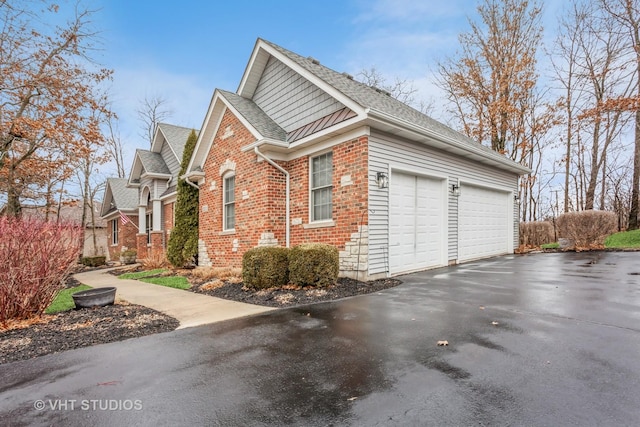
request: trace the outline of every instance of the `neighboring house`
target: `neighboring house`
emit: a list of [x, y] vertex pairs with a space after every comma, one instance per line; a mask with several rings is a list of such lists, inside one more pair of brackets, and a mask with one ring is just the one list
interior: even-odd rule
[[[111, 244], [115, 255], [124, 245], [130, 248], [135, 248], [139, 259], [164, 254], [170, 233], [174, 226], [174, 213], [177, 196], [177, 182], [185, 144], [192, 129], [161, 123], [157, 127], [150, 150], [136, 150], [131, 171], [128, 180], [110, 179], [105, 192], [105, 205], [109, 205], [103, 212], [103, 217], [110, 221], [110, 227], [116, 227], [120, 218], [119, 211], [125, 212], [135, 225], [135, 241], [130, 242], [129, 231], [126, 232], [126, 240], [114, 243], [116, 232], [114, 228], [111, 229]], [[115, 195], [120, 193], [122, 201]]]
[[324, 242], [340, 249], [340, 275], [371, 279], [513, 252], [518, 243], [517, 200], [519, 176], [530, 171], [391, 97], [387, 92], [357, 82], [350, 75], [333, 71], [310, 57], [303, 57], [267, 41], [258, 38], [236, 94], [216, 88], [185, 177], [200, 187], [199, 265], [240, 266], [243, 253], [252, 247], [270, 245], [291, 246], [306, 242]]
[[[105, 233], [106, 223], [100, 216], [102, 204], [98, 201], [93, 202], [94, 213], [93, 222], [92, 219], [91, 209], [87, 209], [86, 216], [83, 228], [83, 243], [82, 256], [86, 257], [95, 256], [107, 255], [108, 251], [108, 246]], [[42, 206], [22, 206], [21, 214], [23, 218], [37, 218], [43, 220], [67, 222], [74, 224], [82, 224], [82, 219], [83, 211], [81, 202], [77, 203], [65, 204], [59, 207], [53, 206], [49, 208]], [[0, 212], [1, 215], [4, 208]]]
[[105, 234], [107, 239], [109, 259], [115, 261], [119, 260], [121, 251], [131, 249], [137, 249], [137, 241], [136, 236], [138, 232], [137, 224], [138, 222], [138, 192], [136, 188], [131, 188], [127, 187], [128, 180], [124, 178], [107, 178], [102, 207], [100, 214], [107, 224], [107, 230]]

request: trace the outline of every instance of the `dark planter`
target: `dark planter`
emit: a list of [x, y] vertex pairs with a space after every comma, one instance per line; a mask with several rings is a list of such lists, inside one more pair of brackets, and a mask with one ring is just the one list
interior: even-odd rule
[[106, 306], [114, 303], [115, 299], [116, 287], [102, 287], [100, 288], [95, 288], [82, 291], [72, 294], [72, 297], [75, 304], [76, 308], [87, 308], [97, 306]]

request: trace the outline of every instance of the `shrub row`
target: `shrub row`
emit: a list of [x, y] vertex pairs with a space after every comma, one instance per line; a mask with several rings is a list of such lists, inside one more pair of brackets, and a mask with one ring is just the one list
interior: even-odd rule
[[520, 244], [526, 246], [540, 246], [544, 244], [553, 243], [555, 240], [554, 231], [554, 227], [552, 223], [548, 221], [534, 221], [530, 222], [520, 222]]
[[259, 289], [274, 287], [281, 287], [289, 283], [301, 286], [325, 287], [336, 283], [339, 271], [339, 256], [337, 248], [324, 244], [303, 244], [290, 249], [279, 247], [259, 247], [248, 250], [243, 256], [242, 271], [243, 282], [248, 287]]
[[617, 218], [616, 214], [612, 212], [588, 210], [588, 211], [573, 212], [565, 213], [559, 216], [556, 221], [558, 236], [569, 240], [575, 249], [590, 249], [602, 247], [607, 236], [617, 231]]
[[89, 267], [95, 267], [100, 266], [106, 264], [106, 256], [94, 256], [90, 257], [85, 257], [81, 258], [81, 264], [82, 264]]

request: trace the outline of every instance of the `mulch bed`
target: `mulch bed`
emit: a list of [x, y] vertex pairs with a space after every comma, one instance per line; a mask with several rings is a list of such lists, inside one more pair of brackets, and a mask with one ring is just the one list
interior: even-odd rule
[[40, 318], [38, 323], [27, 324], [23, 327], [0, 332], [0, 364], [12, 362], [63, 351], [163, 332], [175, 330], [179, 325], [178, 320], [143, 306], [119, 302], [113, 305], [76, 310], [72, 310], [52, 315], [45, 315]]
[[333, 300], [375, 292], [399, 285], [401, 281], [394, 279], [383, 279], [367, 282], [362, 282], [347, 278], [339, 278], [336, 285], [321, 288], [288, 286], [284, 288], [271, 288], [263, 290], [254, 290], [246, 288], [242, 283], [225, 282], [218, 287], [208, 289], [207, 283], [194, 284], [190, 289], [191, 291], [225, 299], [258, 305], [273, 307], [288, 307]]

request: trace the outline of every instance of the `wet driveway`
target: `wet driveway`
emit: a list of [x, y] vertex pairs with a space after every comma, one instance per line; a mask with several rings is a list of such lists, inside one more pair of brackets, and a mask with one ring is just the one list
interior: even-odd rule
[[[569, 253], [503, 257], [404, 276], [404, 285], [383, 292], [330, 303], [277, 311], [261, 315], [58, 354], [0, 366], [0, 425], [132, 425], [209, 425], [232, 426], [274, 425], [435, 426], [452, 425], [603, 426], [640, 425], [640, 253]], [[438, 340], [448, 340], [449, 346], [436, 346]]]

